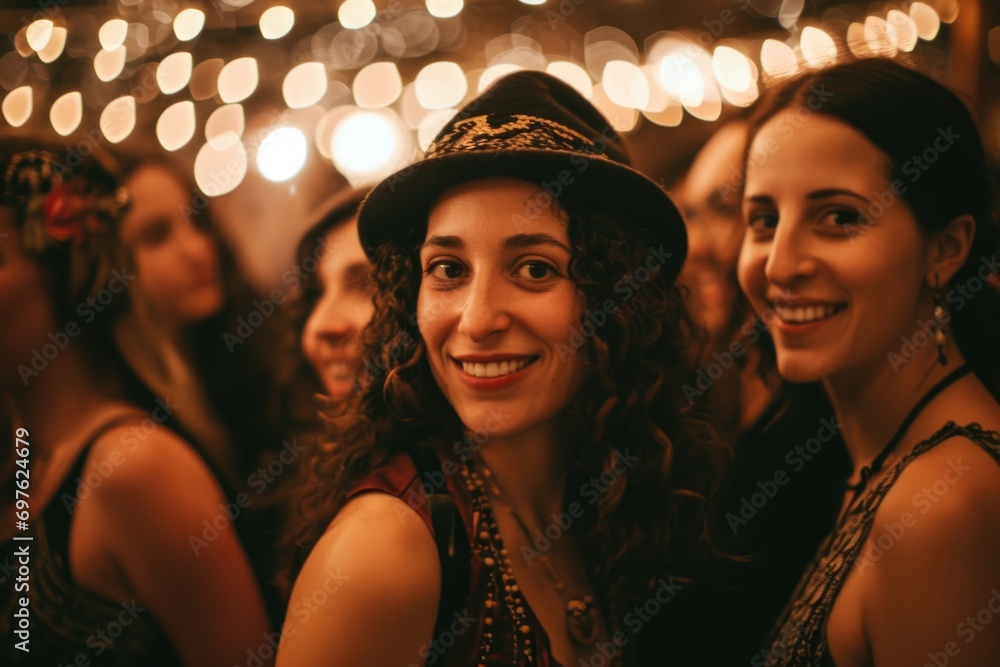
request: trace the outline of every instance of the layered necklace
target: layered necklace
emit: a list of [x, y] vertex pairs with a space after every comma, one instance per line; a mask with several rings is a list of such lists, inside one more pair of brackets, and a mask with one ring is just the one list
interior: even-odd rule
[[[490, 469], [480, 461], [482, 473], [470, 466], [462, 468], [462, 475], [470, 494], [473, 508], [479, 517], [475, 536], [477, 548], [483, 556], [483, 562], [490, 569], [495, 586], [487, 593], [485, 631], [480, 649], [479, 666], [484, 667], [491, 650], [493, 637], [491, 629], [496, 618], [498, 601], [494, 597], [493, 590], [502, 591], [503, 604], [507, 609], [513, 624], [513, 649], [515, 657], [523, 655], [527, 664], [534, 664], [535, 653], [526, 611], [526, 604], [515, 579], [508, 549], [504, 546], [489, 498], [491, 494], [505, 505], [529, 544], [531, 535], [523, 521], [499, 487]], [[566, 627], [569, 638], [579, 646], [593, 648], [600, 635], [601, 619], [597, 605], [591, 595], [574, 595], [558, 577], [550, 559], [543, 553], [537, 557], [542, 562], [546, 575], [565, 602]], [[620, 655], [616, 655], [613, 664], [620, 664]]]

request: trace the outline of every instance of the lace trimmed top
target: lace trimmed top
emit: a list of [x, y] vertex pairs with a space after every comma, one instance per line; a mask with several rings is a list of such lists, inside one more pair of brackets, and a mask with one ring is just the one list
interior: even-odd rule
[[875, 516], [885, 497], [907, 466], [915, 459], [953, 436], [965, 436], [979, 445], [1000, 465], [1000, 433], [984, 430], [977, 422], [961, 427], [950, 421], [933, 434], [920, 443], [875, 484], [865, 490], [859, 500], [852, 505], [832, 533], [823, 543], [816, 558], [805, 572], [768, 643], [762, 664], [772, 667], [834, 665], [827, 646], [826, 624], [833, 606], [854, 562], [859, 556], [873, 526]]

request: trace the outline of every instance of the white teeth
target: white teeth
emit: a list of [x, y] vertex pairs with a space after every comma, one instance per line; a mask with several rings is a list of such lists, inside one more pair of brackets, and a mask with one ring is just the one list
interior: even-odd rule
[[499, 362], [480, 363], [462, 362], [462, 366], [465, 373], [474, 377], [487, 378], [491, 378], [503, 376], [517, 371], [521, 369], [530, 362], [528, 357], [516, 360], [507, 360]]
[[332, 379], [341, 380], [349, 378], [352, 370], [351, 365], [343, 362], [335, 362], [327, 365], [327, 373]]
[[818, 306], [792, 307], [778, 305], [774, 309], [782, 320], [795, 323], [805, 323], [827, 318], [837, 312], [838, 308], [835, 306]]

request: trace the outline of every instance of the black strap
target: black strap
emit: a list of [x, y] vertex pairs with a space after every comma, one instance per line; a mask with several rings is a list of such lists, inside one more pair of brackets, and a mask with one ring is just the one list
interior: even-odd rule
[[423, 489], [434, 488], [434, 493], [426, 496], [440, 561], [442, 586], [433, 640], [437, 640], [452, 624], [456, 615], [460, 616], [468, 595], [471, 572], [471, 550], [463, 519], [444, 481], [438, 488], [434, 481], [445, 479], [440, 462], [435, 454], [428, 448], [414, 444], [408, 448]]

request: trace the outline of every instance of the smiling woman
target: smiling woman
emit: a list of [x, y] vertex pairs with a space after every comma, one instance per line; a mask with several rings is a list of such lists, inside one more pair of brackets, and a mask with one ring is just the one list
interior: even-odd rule
[[[332, 441], [312, 458], [313, 480], [300, 501], [301, 521], [291, 532], [295, 601], [315, 590], [335, 564], [351, 583], [283, 639], [278, 663], [290, 665], [517, 665], [636, 664], [637, 649], [654, 633], [638, 638], [633, 609], [654, 598], [670, 574], [686, 574], [685, 564], [704, 549], [704, 500], [716, 477], [710, 430], [683, 411], [681, 389], [694, 363], [686, 356], [691, 329], [674, 282], [686, 250], [685, 230], [676, 209], [660, 188], [630, 168], [619, 138], [594, 108], [566, 84], [539, 72], [520, 72], [501, 79], [455, 116], [432, 143], [425, 160], [383, 181], [370, 192], [359, 213], [360, 241], [375, 266], [375, 315], [361, 338], [364, 363], [386, 369], [334, 418]], [[449, 554], [465, 554], [466, 574]], [[459, 629], [454, 618], [473, 618]]]
[[[821, 381], [833, 404], [853, 468], [837, 524], [802, 579], [758, 664], [842, 666], [923, 664], [944, 646], [956, 647], [956, 624], [981, 607], [983, 594], [1000, 584], [1000, 413], [998, 402], [997, 292], [991, 287], [950, 312], [952, 290], [976, 278], [999, 248], [982, 142], [971, 116], [957, 96], [928, 77], [886, 60], [868, 60], [834, 67], [787, 84], [762, 105], [752, 125], [744, 206], [748, 227], [739, 262], [739, 280], [754, 308], [767, 321], [780, 374], [794, 383]], [[972, 666], [994, 665], [1000, 652], [1000, 626], [992, 625], [944, 662]], [[782, 140], [782, 128], [814, 89], [830, 90], [829, 99]], [[893, 357], [924, 328], [923, 344], [901, 365]], [[934, 165], [911, 174], [917, 155]], [[920, 494], [939, 487], [945, 490], [930, 503]], [[972, 462], [956, 481], [959, 462]], [[766, 160], [753, 158], [766, 147]]]

